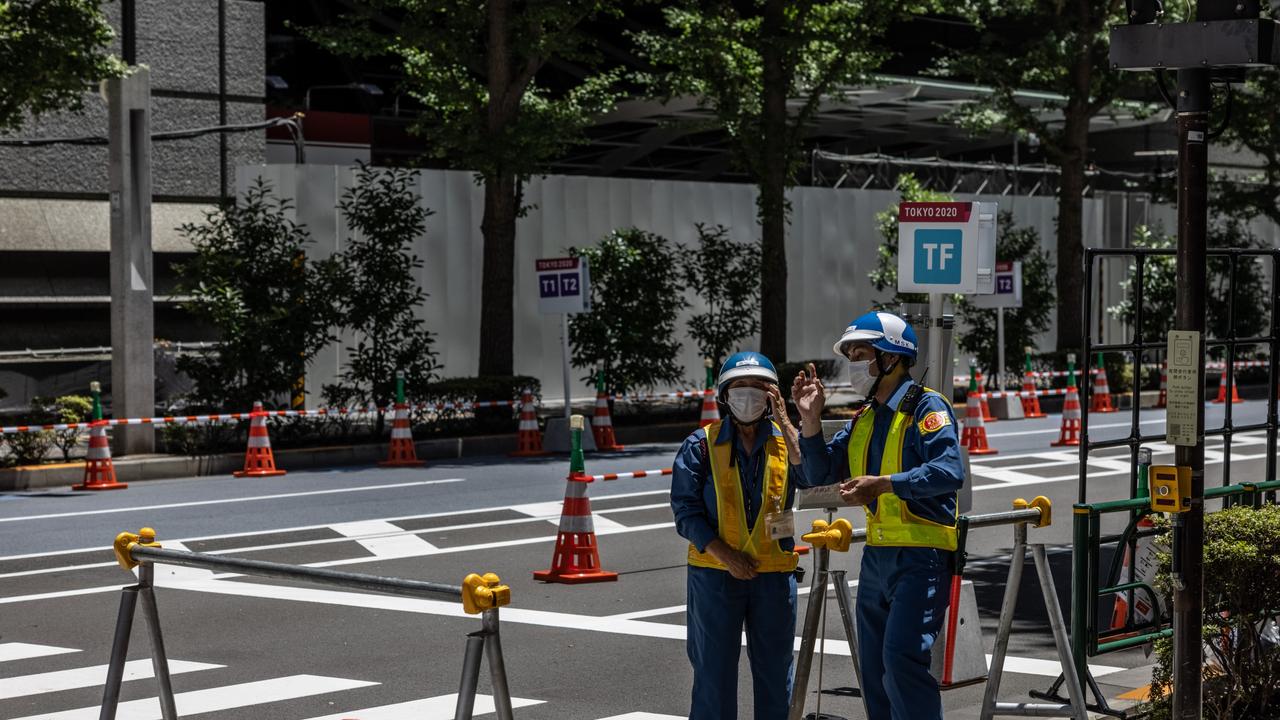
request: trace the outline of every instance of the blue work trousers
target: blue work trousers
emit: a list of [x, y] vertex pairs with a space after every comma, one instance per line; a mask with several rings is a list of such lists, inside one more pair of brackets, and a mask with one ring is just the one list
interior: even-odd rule
[[688, 566], [687, 649], [694, 676], [690, 720], [737, 720], [738, 669], [742, 634], [745, 625], [748, 656], [752, 673], [755, 720], [786, 720], [792, 684], [797, 585], [792, 572], [767, 572], [750, 581], [737, 580], [724, 570]]
[[868, 547], [864, 549], [857, 591], [856, 614], [863, 688], [870, 720], [942, 720], [942, 708], [938, 683], [930, 673], [931, 649], [941, 630], [949, 600], [951, 552], [926, 548]]

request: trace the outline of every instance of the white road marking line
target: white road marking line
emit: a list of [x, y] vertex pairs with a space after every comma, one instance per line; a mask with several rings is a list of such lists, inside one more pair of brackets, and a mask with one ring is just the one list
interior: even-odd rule
[[[398, 720], [412, 719], [417, 720], [454, 720], [458, 694], [450, 694], [425, 699], [344, 712], [307, 719], [310, 720]], [[477, 694], [475, 698], [474, 715], [481, 715], [497, 712], [492, 695]], [[512, 697], [511, 702], [513, 709], [542, 704], [546, 701]]]
[[[1039, 430], [1029, 430], [999, 433], [988, 431], [988, 439], [1003, 437], [1024, 436], [1031, 435], [1060, 433], [1060, 428], [1050, 428]], [[1089, 430], [1100, 429], [1131, 427], [1130, 421], [1123, 423], [1114, 423], [1096, 424], [1090, 423]], [[1161, 418], [1147, 419], [1138, 421], [1140, 425], [1161, 423], [1165, 423], [1165, 418]]]
[[[157, 580], [165, 582], [171, 581], [212, 579], [215, 573], [211, 570], [167, 564], [155, 564], [154, 569]], [[180, 542], [167, 542], [162, 545], [166, 549], [189, 551], [185, 544]], [[134, 573], [136, 577], [136, 569]]]
[[377, 558], [390, 559], [421, 556], [433, 553], [439, 549], [410, 531], [405, 530], [389, 522], [381, 520], [367, 520], [331, 525], [333, 530], [347, 537], [354, 539]]
[[[185, 542], [230, 539], [259, 535], [288, 533], [329, 528], [331, 524], [318, 524], [282, 528], [248, 531], [182, 538], [177, 541]], [[479, 508], [414, 515], [380, 518], [378, 519], [392, 522], [464, 515], [479, 514], [509, 510], [512, 506], [492, 506]], [[82, 548], [4, 556], [0, 556], [0, 562], [12, 560], [47, 557], [79, 553], [111, 551], [109, 544]], [[668, 489], [627, 493], [616, 493], [599, 496], [603, 498], [628, 498], [670, 493]], [[254, 549], [264, 549], [291, 546], [295, 544], [281, 544], [277, 545], [260, 546]], [[489, 523], [476, 523], [469, 525], [459, 525], [449, 529], [481, 526]], [[17, 576], [17, 572], [0, 577]], [[523, 520], [512, 520], [511, 522], [523, 522]], [[111, 565], [115, 563], [105, 563], [101, 566]], [[345, 542], [344, 538], [335, 540]], [[326, 541], [309, 541], [315, 543]]]
[[[109, 665], [100, 665], [0, 679], [0, 700], [104, 685]], [[152, 660], [145, 659], [126, 661], [124, 669], [123, 681], [154, 678]], [[222, 665], [176, 660], [169, 660], [169, 673], [173, 675], [222, 668]]]
[[514, 511], [531, 517], [548, 521], [558, 523], [563, 506], [563, 500], [551, 502], [531, 503], [512, 506], [509, 508]]
[[[380, 683], [339, 678], [310, 675], [296, 675], [176, 694], [174, 699], [179, 716], [183, 717], [305, 697], [376, 685]], [[121, 702], [118, 707], [117, 720], [163, 720], [158, 698], [153, 697], [140, 700]], [[23, 717], [14, 720], [98, 720], [100, 705], [67, 711]]]
[[17, 642], [0, 643], [0, 662], [23, 660], [79, 652], [81, 651], [77, 649]]
[[[1056, 677], [1062, 672], [1062, 668], [1057, 661], [1053, 660], [1011, 656], [1006, 656], [1004, 668], [1005, 672], [1011, 672], [1048, 677]], [[1110, 666], [1089, 664], [1089, 668], [1094, 678], [1123, 671], [1127, 668]], [[988, 654], [986, 660], [989, 667], [993, 656], [992, 655]]]
[[363, 486], [267, 495], [239, 498], [233, 498], [142, 506], [89, 510], [14, 517], [0, 518], [0, 523], [17, 522], [35, 520], [137, 512], [165, 509], [252, 502], [310, 496], [348, 493], [464, 482], [464, 478], [449, 478], [451, 479], [430, 480], [367, 486]]

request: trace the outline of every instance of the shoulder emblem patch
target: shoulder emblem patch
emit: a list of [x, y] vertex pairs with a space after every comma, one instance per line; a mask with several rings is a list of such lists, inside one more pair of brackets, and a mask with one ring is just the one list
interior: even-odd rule
[[952, 424], [950, 417], [945, 412], [939, 411], [934, 411], [929, 413], [921, 420], [917, 423], [920, 434], [927, 434], [935, 432], [948, 425]]

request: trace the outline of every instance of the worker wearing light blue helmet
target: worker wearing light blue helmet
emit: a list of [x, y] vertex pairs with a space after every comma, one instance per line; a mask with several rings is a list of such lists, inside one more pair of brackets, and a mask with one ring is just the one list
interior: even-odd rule
[[687, 651], [694, 672], [690, 720], [732, 720], [737, 717], [737, 685], [741, 638], [745, 629], [753, 682], [755, 720], [784, 720], [787, 716], [791, 690], [793, 647], [796, 617], [797, 556], [794, 550], [794, 521], [790, 512], [796, 486], [806, 486], [797, 445], [798, 432], [788, 421], [774, 365], [760, 352], [740, 352], [730, 357], [722, 366], [716, 386], [717, 399], [727, 418], [698, 429], [685, 440], [673, 464], [671, 503], [678, 533], [690, 543], [687, 550]]
[[870, 720], [941, 720], [942, 711], [938, 682], [930, 673], [931, 651], [945, 618], [949, 597], [947, 588], [957, 543], [957, 494], [965, 479], [954, 411], [946, 397], [915, 382], [908, 371], [917, 358], [918, 344], [914, 330], [902, 317], [886, 312], [869, 312], [851, 322], [832, 349], [848, 362], [851, 388], [866, 399], [858, 414], [827, 443], [820, 428], [826, 390], [812, 367], [795, 378], [791, 394], [801, 417], [800, 443], [805, 474], [815, 485], [841, 481], [841, 496], [847, 504], [864, 506], [867, 518], [867, 541], [860, 569], [856, 611], [864, 697]]

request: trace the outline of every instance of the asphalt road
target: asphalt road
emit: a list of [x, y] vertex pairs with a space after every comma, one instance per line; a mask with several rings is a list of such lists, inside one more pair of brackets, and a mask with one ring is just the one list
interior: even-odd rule
[[[408, 470], [342, 469], [259, 480], [199, 478], [133, 484], [128, 490], [97, 495], [56, 491], [0, 495], [0, 716], [9, 720], [96, 718], [121, 587], [132, 580], [106, 549], [117, 532], [152, 526], [165, 547], [453, 583], [469, 572], [496, 572], [512, 587], [514, 605], [502, 611], [504, 648], [518, 719], [662, 720], [687, 714], [690, 676], [684, 645], [684, 543], [673, 531], [665, 476], [597, 483], [590, 488], [603, 566], [620, 574], [618, 582], [571, 586], [535, 583], [530, 572], [549, 567], [567, 469], [564, 457], [520, 461], [491, 457]], [[413, 600], [159, 566], [157, 595], [182, 718], [208, 719], [319, 720], [451, 717], [466, 634], [480, 625], [453, 603]], [[1070, 509], [1078, 487], [1078, 450], [1048, 446], [1058, 433], [1056, 418], [991, 423], [987, 431], [999, 454], [973, 459], [973, 514], [1008, 509], [1014, 497], [1049, 496], [1057, 510], [1052, 526], [1031, 531], [1031, 541], [1047, 544], [1059, 597], [1068, 609]], [[1026, 563], [1002, 699], [1025, 700], [1027, 690], [1046, 688], [1058, 671], [1033, 567]], [[970, 577], [974, 582], [986, 652], [990, 652], [1008, 569], [1012, 530], [991, 527], [970, 535]], [[159, 718], [143, 625], [136, 623], [120, 718]], [[1113, 698], [1150, 680], [1148, 661], [1139, 650], [1092, 659], [1103, 693]], [[1128, 486], [1128, 453], [1112, 449], [1089, 457], [1090, 499], [1125, 496]], [[676, 446], [651, 445], [587, 458], [589, 473], [668, 468]], [[822, 688], [853, 685], [847, 651], [834, 603], [829, 599]], [[1237, 436], [1232, 452], [1232, 479], [1261, 477], [1266, 453], [1262, 436]], [[944, 693], [949, 718], [976, 718], [982, 684]], [[849, 718], [863, 717], [855, 699], [823, 695], [822, 711]], [[1128, 435], [1129, 414], [1093, 415], [1094, 432]], [[1236, 425], [1263, 417], [1265, 403], [1251, 402], [1233, 407]], [[750, 717], [750, 681], [744, 656], [739, 693], [743, 717]], [[1163, 432], [1161, 413], [1147, 410], [1140, 417], [1148, 434]], [[1223, 452], [1211, 443], [1209, 482], [1218, 482]], [[859, 552], [833, 559], [855, 579]], [[1168, 447], [1153, 442], [1157, 463], [1169, 456]], [[862, 526], [861, 510], [840, 513]], [[797, 526], [806, 528], [817, 513], [803, 513]]]

